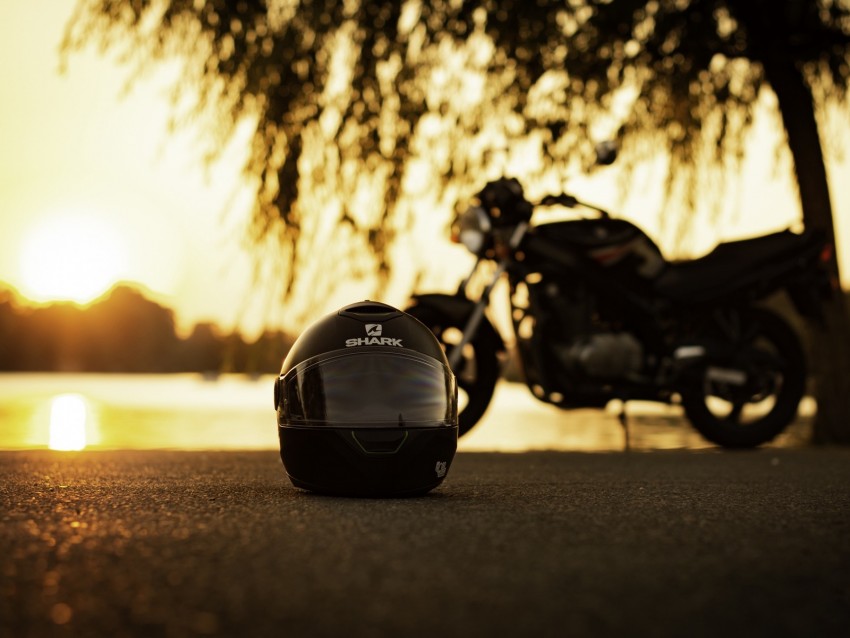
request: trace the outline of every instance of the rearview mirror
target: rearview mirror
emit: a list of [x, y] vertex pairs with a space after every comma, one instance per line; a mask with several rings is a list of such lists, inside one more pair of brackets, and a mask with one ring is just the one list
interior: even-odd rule
[[596, 165], [601, 166], [607, 166], [613, 164], [617, 157], [618, 151], [617, 143], [612, 140], [608, 140], [598, 143], [595, 148], [596, 154]]

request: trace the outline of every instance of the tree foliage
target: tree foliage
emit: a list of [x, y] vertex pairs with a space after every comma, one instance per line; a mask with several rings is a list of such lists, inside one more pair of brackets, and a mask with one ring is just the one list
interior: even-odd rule
[[172, 311], [149, 299], [136, 289], [120, 284], [86, 308], [69, 302], [57, 302], [40, 307], [20, 306], [12, 292], [0, 288], [0, 371], [122, 372], [126, 373], [205, 372], [275, 373], [295, 338], [280, 332], [265, 332], [252, 342], [246, 342], [239, 333], [222, 334], [211, 324], [198, 324], [187, 338], [181, 338], [176, 331]]
[[[587, 156], [593, 139], [589, 128], [602, 118], [616, 115], [627, 157], [633, 162], [667, 147], [670, 155], [669, 189], [693, 194], [700, 182], [718, 176], [704, 169], [741, 155], [764, 76], [753, 47], [753, 30], [772, 30], [817, 87], [817, 98], [845, 97], [847, 75], [848, 3], [828, 0], [783, 2], [716, 0], [521, 1], [319, 0], [212, 0], [80, 0], [63, 45], [67, 53], [95, 41], [143, 74], [159, 61], [177, 58], [186, 65], [175, 88], [176, 121], [199, 116], [210, 135], [206, 153], [213, 157], [246, 118], [256, 125], [245, 171], [257, 189], [253, 231], [256, 237], [279, 234], [288, 266], [288, 282], [320, 251], [330, 264], [343, 262], [387, 271], [389, 246], [398, 233], [414, 226], [410, 200], [421, 199], [425, 184], [434, 187], [433, 203], [450, 203], [508, 167], [511, 143], [530, 139], [547, 167], [568, 165], [570, 158]], [[746, 24], [738, 13], [745, 5], [758, 10], [759, 22]]]

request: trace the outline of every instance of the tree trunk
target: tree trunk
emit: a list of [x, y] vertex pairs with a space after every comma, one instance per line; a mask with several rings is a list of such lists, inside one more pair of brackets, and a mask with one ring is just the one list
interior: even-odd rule
[[[835, 247], [835, 236], [827, 177], [812, 94], [801, 71], [786, 52], [781, 42], [766, 42], [758, 56], [764, 67], [766, 78], [776, 94], [794, 163], [805, 226], [825, 233], [831, 244]], [[850, 445], [850, 322], [845, 300], [839, 285], [832, 298], [825, 305], [825, 325], [812, 325], [810, 329], [810, 352], [818, 407], [813, 430], [813, 442]], [[840, 281], [836, 253], [834, 249], [829, 266], [831, 276], [836, 283]]]

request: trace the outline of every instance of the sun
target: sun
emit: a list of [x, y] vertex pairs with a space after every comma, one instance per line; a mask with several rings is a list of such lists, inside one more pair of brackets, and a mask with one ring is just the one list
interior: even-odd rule
[[127, 268], [125, 244], [120, 233], [107, 217], [93, 213], [69, 210], [42, 218], [32, 226], [24, 236], [20, 252], [21, 292], [35, 302], [60, 301], [71, 301], [83, 304], [92, 301], [125, 277]]

